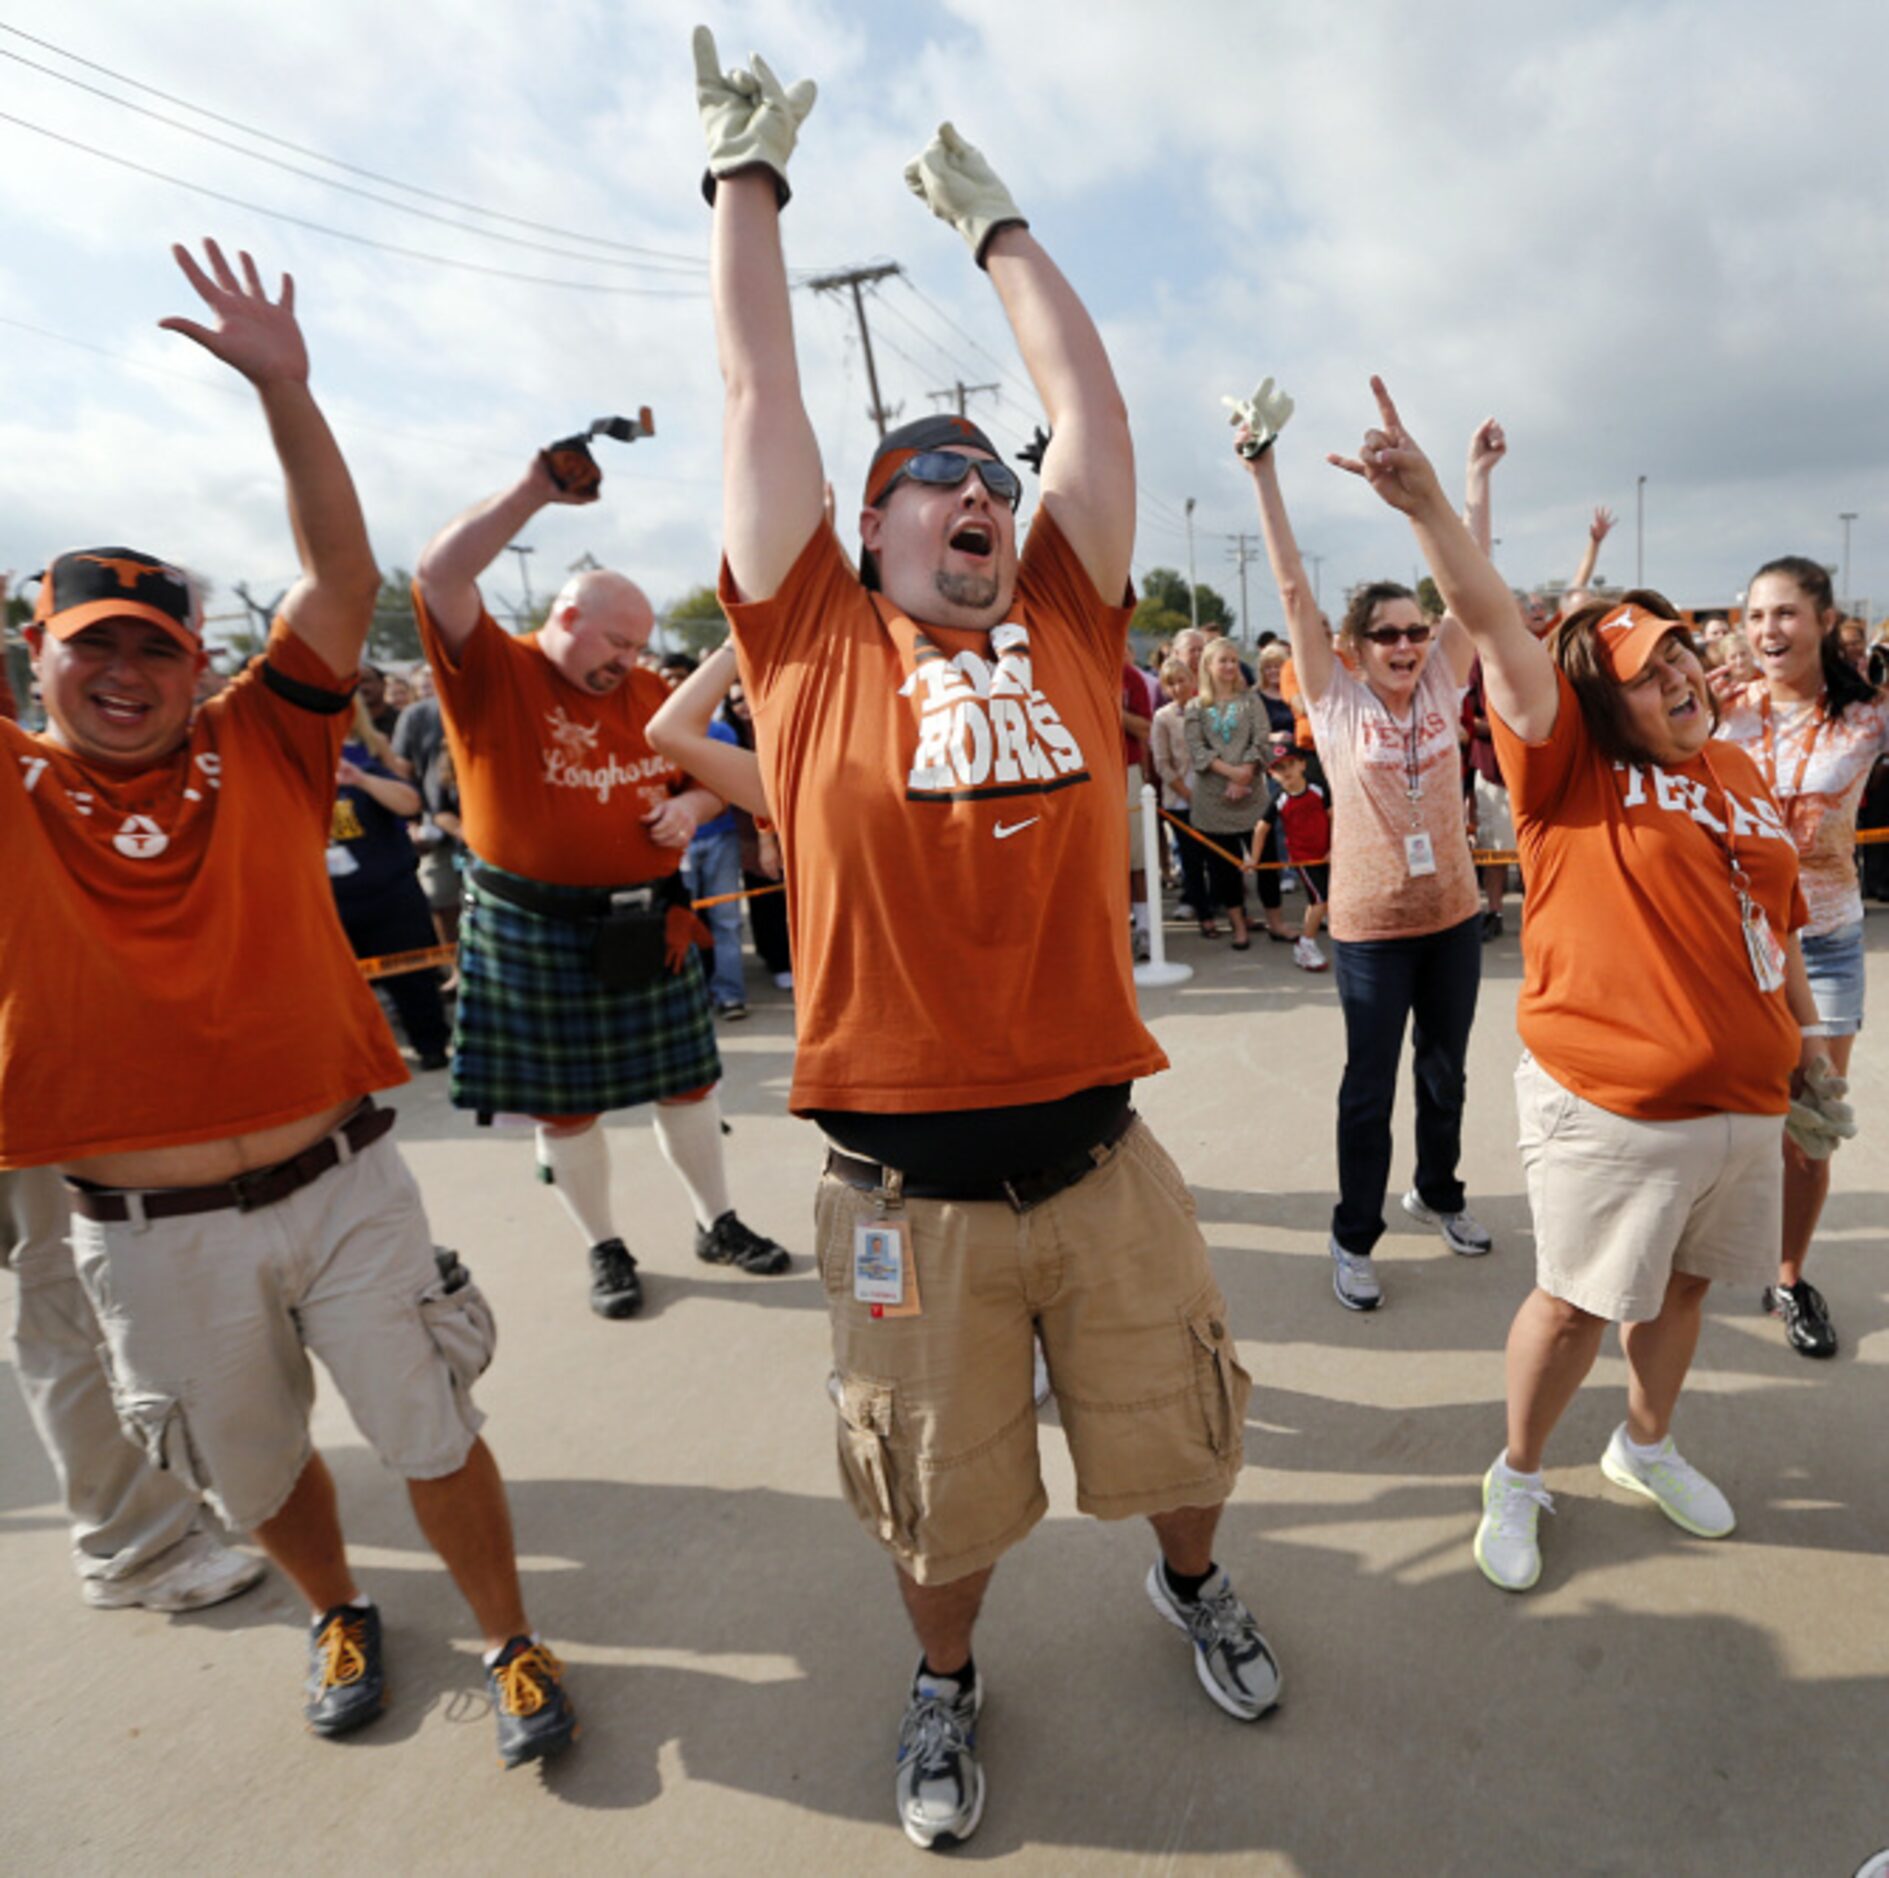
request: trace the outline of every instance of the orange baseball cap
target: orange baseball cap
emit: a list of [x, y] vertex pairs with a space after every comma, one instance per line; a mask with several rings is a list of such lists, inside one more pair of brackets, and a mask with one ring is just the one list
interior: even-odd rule
[[1656, 647], [1669, 633], [1686, 631], [1683, 622], [1666, 618], [1634, 604], [1626, 604], [1614, 610], [1599, 622], [1596, 628], [1604, 658], [1617, 682], [1627, 683], [1639, 674]]
[[112, 618], [134, 618], [157, 625], [194, 653], [202, 648], [189, 581], [179, 568], [142, 552], [121, 546], [69, 551], [57, 557], [42, 574], [32, 620], [63, 641], [90, 625]]

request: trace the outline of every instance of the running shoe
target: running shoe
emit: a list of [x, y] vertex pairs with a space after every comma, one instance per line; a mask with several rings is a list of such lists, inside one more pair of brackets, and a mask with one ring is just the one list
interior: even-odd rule
[[1210, 1698], [1224, 1711], [1240, 1721], [1256, 1720], [1277, 1704], [1283, 1685], [1278, 1663], [1252, 1615], [1232, 1587], [1224, 1569], [1216, 1569], [1194, 1600], [1183, 1600], [1172, 1590], [1159, 1558], [1150, 1569], [1146, 1582], [1147, 1595], [1157, 1612], [1192, 1638], [1197, 1677]]
[[1552, 1496], [1543, 1488], [1532, 1486], [1497, 1461], [1486, 1473], [1482, 1482], [1483, 1514], [1474, 1539], [1474, 1558], [1487, 1579], [1504, 1590], [1519, 1592], [1531, 1588], [1540, 1577], [1541, 1559], [1538, 1537], [1538, 1521], [1541, 1511], [1554, 1512]]
[[1624, 1422], [1615, 1431], [1599, 1463], [1604, 1476], [1616, 1485], [1653, 1501], [1674, 1523], [1695, 1536], [1710, 1539], [1726, 1537], [1735, 1527], [1735, 1516], [1722, 1492], [1679, 1455], [1669, 1433], [1654, 1458], [1644, 1461], [1634, 1455], [1627, 1442], [1627, 1431]]
[[1492, 1235], [1466, 1210], [1450, 1213], [1439, 1212], [1427, 1206], [1414, 1187], [1403, 1195], [1402, 1206], [1407, 1215], [1419, 1223], [1436, 1227], [1453, 1252], [1464, 1257], [1480, 1257], [1489, 1253], [1493, 1246]]
[[109, 1609], [139, 1607], [162, 1613], [182, 1613], [217, 1605], [255, 1586], [266, 1573], [265, 1561], [226, 1547], [199, 1529], [187, 1534], [149, 1567], [130, 1576], [115, 1579], [87, 1578], [81, 1582], [81, 1597], [91, 1607]]
[[1294, 964], [1307, 972], [1320, 973], [1329, 969], [1329, 963], [1316, 941], [1308, 936], [1301, 936], [1296, 942], [1294, 948]]
[[508, 1769], [529, 1761], [549, 1758], [567, 1748], [580, 1732], [575, 1711], [561, 1683], [562, 1665], [549, 1649], [524, 1634], [510, 1639], [487, 1671], [487, 1685], [497, 1720], [497, 1736], [502, 1765]]
[[986, 1798], [985, 1778], [976, 1753], [976, 1725], [982, 1698], [981, 1677], [967, 1690], [953, 1678], [932, 1676], [921, 1669], [915, 1676], [900, 1731], [895, 1792], [900, 1820], [907, 1837], [925, 1849], [955, 1846], [970, 1837], [980, 1821]]
[[311, 1626], [309, 1675], [306, 1685], [305, 1721], [310, 1732], [328, 1738], [339, 1736], [373, 1721], [385, 1708], [387, 1693], [383, 1669], [380, 1619], [377, 1607], [345, 1604], [329, 1610]]
[[591, 1272], [590, 1307], [597, 1314], [610, 1320], [631, 1317], [640, 1310], [644, 1300], [636, 1263], [619, 1237], [592, 1245], [589, 1252]]
[[1819, 1291], [1806, 1280], [1801, 1279], [1793, 1286], [1775, 1285], [1764, 1288], [1763, 1305], [1765, 1312], [1780, 1317], [1790, 1346], [1807, 1357], [1826, 1358], [1836, 1355], [1838, 1341], [1825, 1301]]
[[777, 1275], [788, 1271], [791, 1257], [782, 1246], [748, 1228], [731, 1209], [722, 1214], [711, 1227], [695, 1229], [695, 1250], [697, 1258], [708, 1263], [730, 1265], [750, 1275]]
[[1333, 1264], [1333, 1288], [1341, 1304], [1354, 1311], [1369, 1311], [1378, 1308], [1382, 1300], [1382, 1294], [1370, 1257], [1352, 1254], [1340, 1246], [1334, 1236], [1327, 1244]]

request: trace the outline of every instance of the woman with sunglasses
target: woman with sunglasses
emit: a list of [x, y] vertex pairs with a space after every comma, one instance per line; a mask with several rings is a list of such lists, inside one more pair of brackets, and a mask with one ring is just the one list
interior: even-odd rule
[[[1392, 1116], [1405, 1027], [1412, 1024], [1416, 1106], [1416, 1179], [1401, 1201], [1409, 1217], [1437, 1228], [1453, 1252], [1473, 1258], [1491, 1251], [1491, 1236], [1470, 1214], [1458, 1174], [1467, 1048], [1481, 978], [1480, 899], [1465, 830], [1457, 725], [1475, 648], [1452, 619], [1432, 628], [1409, 589], [1389, 581], [1369, 583], [1351, 597], [1334, 645], [1324, 630], [1281, 495], [1273, 445], [1293, 405], [1268, 379], [1254, 399], [1236, 408], [1236, 450], [1254, 482], [1267, 551], [1290, 632], [1294, 664], [1329, 786], [1334, 837], [1328, 898], [1335, 976], [1346, 1027], [1346, 1055], [1337, 1118], [1338, 1197], [1328, 1242], [1335, 1295], [1349, 1310], [1376, 1310], [1383, 1297], [1371, 1255], [1385, 1228], [1383, 1209], [1392, 1158]], [[1469, 502], [1472, 524], [1487, 536], [1488, 476], [1503, 449], [1499, 428], [1486, 423], [1471, 444]]]

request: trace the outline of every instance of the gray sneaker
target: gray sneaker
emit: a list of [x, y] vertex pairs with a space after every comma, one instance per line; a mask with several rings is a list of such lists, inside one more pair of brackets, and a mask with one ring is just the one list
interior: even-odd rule
[[1435, 1227], [1454, 1253], [1468, 1258], [1487, 1255], [1493, 1248], [1492, 1236], [1466, 1209], [1455, 1213], [1441, 1213], [1426, 1205], [1413, 1187], [1403, 1195], [1401, 1204], [1407, 1215], [1418, 1223]]
[[971, 1837], [981, 1818], [986, 1796], [985, 1778], [976, 1756], [976, 1723], [984, 1689], [980, 1676], [967, 1693], [954, 1679], [930, 1676], [921, 1671], [915, 1677], [900, 1731], [896, 1791], [899, 1818], [908, 1839], [923, 1849], [954, 1846]]
[[1380, 1307], [1382, 1295], [1371, 1258], [1347, 1252], [1333, 1237], [1327, 1244], [1333, 1264], [1333, 1289], [1340, 1302], [1353, 1311], [1369, 1311]]
[[1252, 1615], [1232, 1587], [1224, 1569], [1216, 1570], [1193, 1602], [1183, 1602], [1170, 1588], [1159, 1558], [1149, 1571], [1145, 1589], [1156, 1610], [1170, 1623], [1192, 1635], [1197, 1674], [1205, 1691], [1222, 1710], [1242, 1721], [1256, 1720], [1277, 1704], [1283, 1684], [1279, 1666]]
[[81, 1596], [89, 1606], [107, 1609], [139, 1607], [162, 1613], [183, 1613], [219, 1604], [253, 1587], [265, 1575], [265, 1561], [230, 1549], [199, 1528], [162, 1554], [153, 1566], [129, 1578], [81, 1580]]

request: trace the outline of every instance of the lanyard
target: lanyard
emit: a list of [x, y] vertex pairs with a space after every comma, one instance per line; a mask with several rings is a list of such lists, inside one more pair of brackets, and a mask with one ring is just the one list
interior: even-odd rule
[[1815, 706], [1815, 717], [1802, 749], [1789, 790], [1780, 787], [1773, 727], [1773, 702], [1767, 689], [1760, 706], [1765, 771], [1774, 795], [1795, 797], [1801, 794], [1807, 769], [1828, 720], [1826, 709], [1826, 693], [1820, 690]]

